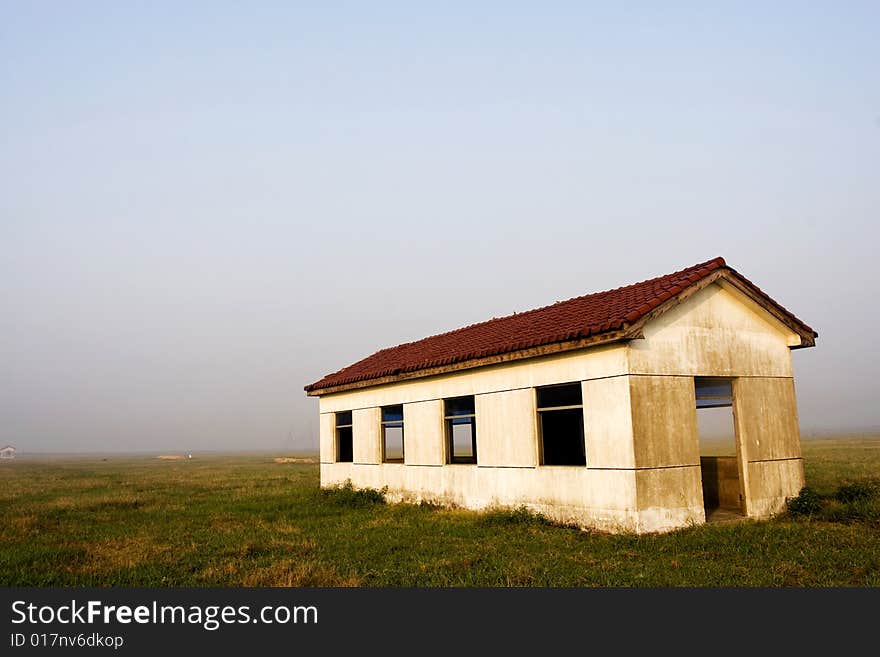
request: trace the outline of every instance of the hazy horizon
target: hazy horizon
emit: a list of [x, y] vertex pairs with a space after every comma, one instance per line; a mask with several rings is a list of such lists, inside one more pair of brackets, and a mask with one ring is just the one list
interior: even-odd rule
[[792, 352], [802, 435], [880, 431], [875, 379], [879, 358], [862, 336], [880, 315], [871, 295], [879, 281], [876, 251], [880, 202], [880, 85], [878, 79], [880, 5], [743, 4], [733, 7], [626, 5], [471, 3], [428, 8], [399, 3], [292, 5], [275, 1], [243, 6], [221, 3], [32, 3], [0, 3], [0, 177], [0, 440], [26, 452], [313, 450], [317, 445], [317, 402], [302, 387], [377, 350], [491, 318], [661, 275], [719, 256], [820, 333], [815, 347]]

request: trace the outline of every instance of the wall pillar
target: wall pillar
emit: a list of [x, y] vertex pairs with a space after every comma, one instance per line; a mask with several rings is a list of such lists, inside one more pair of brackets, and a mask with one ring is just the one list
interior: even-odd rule
[[785, 377], [740, 377], [733, 381], [734, 417], [738, 442], [741, 450], [746, 514], [751, 517], [765, 517], [784, 510], [786, 499], [797, 495], [804, 484], [803, 464], [801, 456], [800, 438], [793, 378]]
[[404, 456], [406, 465], [443, 465], [445, 461], [443, 406], [442, 400], [433, 400], [429, 401], [409, 403], [403, 405], [404, 421]]
[[688, 376], [666, 376], [634, 375], [629, 377], [636, 484], [637, 505], [639, 516], [639, 531], [657, 531], [697, 524], [706, 521], [703, 504], [695, 398], [693, 378]]
[[381, 415], [380, 407], [353, 410], [353, 464], [378, 464], [382, 462], [382, 451], [380, 427]]
[[332, 463], [336, 461], [335, 440], [335, 413], [321, 413], [319, 416], [319, 461], [322, 463]]
[[522, 389], [477, 395], [475, 397], [478, 465], [483, 466], [508, 467], [537, 467], [537, 446], [535, 394], [533, 389]]

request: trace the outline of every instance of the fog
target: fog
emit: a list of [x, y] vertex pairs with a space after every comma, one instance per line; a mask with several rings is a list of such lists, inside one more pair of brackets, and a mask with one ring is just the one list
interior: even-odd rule
[[732, 9], [631, 7], [627, 10], [553, 3], [530, 9], [502, 2], [429, 9], [406, 4], [323, 4], [313, 9], [268, 3], [252, 6], [104, 3], [4, 3], [0, 12], [0, 442], [27, 451], [179, 450], [307, 450], [317, 446], [317, 403], [302, 387], [383, 347], [495, 317], [666, 273], [719, 256], [819, 332], [816, 347], [792, 352], [803, 435], [877, 430], [880, 426], [876, 384], [877, 352], [869, 333], [877, 323], [880, 98], [877, 6], [851, 6], [845, 13], [793, 4]]

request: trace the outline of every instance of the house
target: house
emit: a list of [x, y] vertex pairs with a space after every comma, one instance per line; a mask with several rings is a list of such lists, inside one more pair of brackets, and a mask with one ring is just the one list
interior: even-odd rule
[[0, 448], [0, 459], [15, 459], [15, 447], [11, 446], [12, 445], [8, 445]]
[[[655, 532], [702, 523], [722, 509], [729, 515], [762, 518], [779, 512], [804, 482], [790, 350], [814, 346], [817, 333], [718, 257], [668, 275], [488, 321], [380, 351], [305, 387], [307, 395], [319, 397], [321, 486], [328, 487], [350, 480], [356, 487], [387, 488], [391, 501], [427, 501], [476, 509], [525, 506], [558, 521], [611, 531]], [[726, 456], [703, 450], [697, 415], [721, 409], [730, 416], [730, 448]]]

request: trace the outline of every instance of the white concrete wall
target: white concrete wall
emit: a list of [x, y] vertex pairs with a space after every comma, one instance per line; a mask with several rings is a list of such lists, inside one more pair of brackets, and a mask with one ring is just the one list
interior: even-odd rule
[[536, 428], [535, 394], [534, 389], [529, 388], [476, 395], [475, 401], [478, 465], [486, 467], [518, 467], [535, 468], [538, 463], [538, 454]]
[[646, 325], [644, 331], [645, 339], [631, 341], [628, 357], [629, 372], [636, 374], [666, 374], [692, 376], [792, 376], [789, 343], [799, 343], [799, 337], [765, 311], [759, 311], [750, 300], [722, 285], [711, 284]]
[[321, 413], [319, 417], [319, 425], [320, 439], [319, 443], [320, 453], [320, 462], [333, 462], [336, 460], [335, 437], [335, 413]]
[[406, 403], [403, 407], [404, 417], [404, 457], [406, 465], [443, 465], [445, 461], [445, 452], [443, 416], [443, 403], [440, 399], [427, 401]]
[[734, 381], [734, 414], [744, 471], [744, 486], [747, 515], [754, 517], [763, 517], [783, 510], [786, 498], [796, 496], [804, 484], [803, 462], [801, 456], [800, 438], [793, 378], [749, 377]]
[[[381, 408], [367, 408], [365, 409], [357, 409], [353, 411], [353, 462], [357, 464], [380, 464], [382, 460], [382, 452], [380, 424], [381, 420]], [[327, 459], [322, 451], [321, 462], [332, 462], [336, 459], [330, 454]]]
[[676, 376], [635, 375], [629, 377], [634, 457], [637, 474], [637, 504], [639, 511], [639, 528], [646, 531], [659, 528], [679, 527], [704, 522], [705, 516], [702, 493], [699, 445], [693, 377]]
[[588, 467], [610, 469], [633, 469], [635, 466], [632, 417], [630, 407], [630, 385], [628, 376], [618, 376], [585, 381], [581, 384], [584, 403], [586, 458]]
[[373, 466], [344, 463], [321, 463], [321, 486], [339, 485], [350, 479], [356, 486], [380, 489], [387, 486], [389, 500], [417, 503], [423, 501], [478, 509], [525, 506], [556, 521], [611, 531], [639, 531], [638, 514], [634, 508], [635, 492], [635, 470], [593, 470], [582, 467], [553, 466], [529, 468], [500, 468], [458, 464], [440, 467], [391, 464]]

